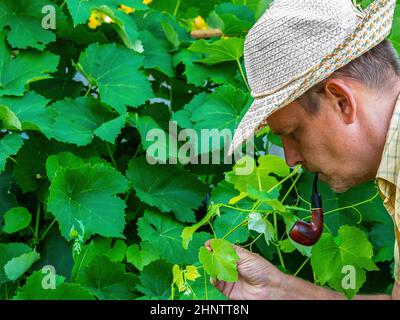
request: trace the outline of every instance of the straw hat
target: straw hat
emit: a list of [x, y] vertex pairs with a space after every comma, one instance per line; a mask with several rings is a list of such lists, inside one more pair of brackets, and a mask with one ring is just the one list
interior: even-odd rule
[[244, 45], [244, 61], [251, 94], [254, 100], [238, 126], [236, 130], [228, 152], [229, 156], [245, 140], [255, 134], [267, 124], [266, 118], [274, 112], [287, 105], [299, 97], [316, 84], [327, 78], [336, 70], [342, 67], [383, 41], [390, 33], [396, 0], [376, 0], [364, 10], [357, 6], [350, 0], [275, 0], [250, 30], [246, 37]]

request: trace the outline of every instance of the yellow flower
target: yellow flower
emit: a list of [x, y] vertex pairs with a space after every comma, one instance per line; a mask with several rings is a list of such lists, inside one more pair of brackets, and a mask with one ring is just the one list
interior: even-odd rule
[[120, 10], [127, 14], [133, 13], [135, 10], [134, 8], [127, 6], [123, 4], [122, 3], [119, 7], [119, 11]]
[[222, 39], [229, 39], [231, 37], [227, 36], [223, 36]]
[[204, 30], [208, 29], [208, 25], [205, 21], [201, 16], [197, 16], [194, 20], [193, 23], [194, 21], [193, 29], [196, 30]]
[[147, 5], [153, 1], [151, 0], [143, 0], [143, 4]]
[[91, 15], [90, 15], [88, 24], [89, 28], [94, 29], [101, 25], [103, 23], [114, 23], [114, 20], [110, 17], [102, 12], [98, 10], [95, 9], [91, 11]]

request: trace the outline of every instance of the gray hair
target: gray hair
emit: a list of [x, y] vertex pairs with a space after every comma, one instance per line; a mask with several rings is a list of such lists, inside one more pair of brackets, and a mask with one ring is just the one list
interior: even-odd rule
[[320, 101], [326, 81], [335, 78], [345, 78], [354, 80], [363, 84], [375, 92], [385, 92], [390, 89], [395, 77], [400, 78], [400, 61], [396, 50], [388, 39], [386, 39], [362, 55], [336, 71], [330, 76], [311, 88], [296, 100], [300, 103], [305, 110], [312, 115], [317, 114], [320, 109]]

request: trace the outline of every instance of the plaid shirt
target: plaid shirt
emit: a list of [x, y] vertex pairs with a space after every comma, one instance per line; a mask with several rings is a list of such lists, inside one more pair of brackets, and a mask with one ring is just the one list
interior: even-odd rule
[[399, 96], [392, 116], [387, 134], [383, 153], [376, 177], [377, 184], [381, 198], [385, 200], [383, 203], [386, 209], [391, 216], [395, 225], [394, 230], [396, 237], [394, 249], [395, 270], [394, 275], [395, 281], [400, 285], [400, 263], [399, 259], [400, 237], [400, 96]]

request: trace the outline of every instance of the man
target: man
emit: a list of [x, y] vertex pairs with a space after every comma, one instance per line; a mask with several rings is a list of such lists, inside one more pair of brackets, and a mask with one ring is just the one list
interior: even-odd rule
[[[310, 172], [318, 172], [319, 179], [329, 184], [335, 192], [343, 192], [358, 184], [376, 179], [385, 206], [394, 221], [396, 238], [395, 253], [395, 282], [391, 295], [358, 295], [353, 299], [400, 299], [399, 225], [400, 205], [400, 65], [397, 54], [389, 41], [379, 38], [370, 48], [357, 51], [357, 45], [367, 38], [358, 38], [357, 33], [365, 27], [362, 22], [352, 29], [352, 36], [333, 49], [326, 48], [327, 54], [323, 60], [329, 62], [327, 67], [315, 57], [316, 68], [311, 68], [316, 75], [310, 76], [308, 72], [294, 71], [304, 78], [296, 89], [287, 89], [288, 85], [300, 78], [292, 74], [275, 88], [271, 87], [264, 74], [258, 73], [254, 56], [260, 52], [259, 45], [266, 52], [279, 43], [274, 40], [247, 40], [260, 37], [259, 29], [273, 33], [277, 27], [273, 21], [280, 21], [289, 16], [286, 24], [290, 24], [292, 18], [301, 16], [301, 9], [306, 11], [304, 19], [314, 21], [309, 15], [315, 14], [315, 21], [319, 21], [318, 10], [332, 14], [331, 8], [322, 8], [321, 1], [308, 1], [311, 6], [306, 9], [294, 6], [291, 13], [288, 2], [276, 0], [266, 15], [250, 31], [245, 43], [246, 68], [252, 90], [265, 91], [261, 94], [252, 93], [256, 99], [239, 126], [239, 133], [235, 134], [230, 151], [240, 144], [244, 139], [267, 123], [273, 132], [280, 135], [287, 164], [293, 166], [300, 163]], [[230, 299], [345, 299], [344, 295], [329, 289], [316, 286], [304, 280], [285, 274], [259, 255], [234, 245], [240, 259], [237, 264], [239, 279], [235, 284], [217, 280], [213, 285]], [[375, 1], [365, 13], [361, 12], [361, 20], [380, 24], [383, 10], [390, 15], [390, 1]], [[290, 98], [282, 98], [281, 90], [288, 90]], [[358, 52], [349, 63], [345, 55]], [[337, 5], [346, 5], [346, 1], [329, 1]], [[292, 32], [299, 29], [297, 25], [289, 28]], [[209, 240], [205, 246], [211, 251]], [[388, 34], [381, 29], [383, 38]], [[343, 17], [347, 12], [336, 13]], [[356, 38], [352, 45], [345, 46]], [[334, 72], [329, 71], [333, 64]], [[337, 53], [346, 50], [342, 55]], [[313, 55], [312, 49], [308, 54]]]

